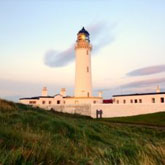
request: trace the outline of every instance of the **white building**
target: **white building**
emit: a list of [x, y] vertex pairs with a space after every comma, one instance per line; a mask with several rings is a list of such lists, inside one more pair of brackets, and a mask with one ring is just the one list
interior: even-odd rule
[[75, 63], [76, 67], [75, 74], [75, 92], [74, 96], [66, 96], [66, 92], [65, 88], [62, 88], [60, 94], [54, 95], [56, 96], [48, 96], [47, 88], [45, 87], [43, 88], [41, 96], [29, 98], [20, 98], [20, 102], [23, 103], [45, 108], [50, 108], [55, 106], [56, 105], [82, 105], [97, 104], [101, 104], [102, 102], [102, 95], [100, 92], [98, 97], [92, 95], [92, 86], [91, 57], [91, 53], [92, 47], [90, 43], [89, 33], [83, 28], [78, 32], [77, 36], [77, 40], [75, 46]]
[[135, 94], [119, 95], [114, 95], [113, 98], [113, 104], [125, 104], [123, 105], [132, 104], [130, 105], [135, 104], [133, 105], [140, 104], [158, 104], [165, 103], [165, 92], [160, 92], [158, 93], [141, 93]]
[[21, 103], [39, 107], [49, 110], [51, 109], [62, 112], [72, 113], [76, 113], [93, 117], [93, 118], [101, 116], [104, 117], [130, 116], [135, 115], [165, 111], [165, 92], [160, 92], [160, 88], [158, 87], [155, 93], [130, 94], [124, 95], [113, 95], [113, 104], [103, 104], [102, 92], [99, 92], [97, 97], [92, 95], [92, 78], [91, 59], [91, 55], [92, 47], [90, 43], [89, 33], [83, 28], [77, 33], [77, 40], [75, 46], [75, 63], [76, 67], [75, 74], [75, 89], [74, 96], [67, 96], [65, 87], [61, 89], [60, 93], [53, 96], [48, 96], [48, 92], [46, 87], [43, 88], [41, 96], [29, 98], [20, 98]]
[[113, 104], [102, 104], [92, 105], [91, 107], [91, 111], [90, 116], [94, 118], [96, 117], [96, 110], [102, 110], [102, 117], [106, 117], [104, 118], [111, 117], [132, 116], [137, 115], [152, 113], [161, 112], [165, 112], [165, 92], [164, 92], [156, 91], [158, 92], [150, 93], [144, 93], [132, 94], [118, 95], [114, 95], [113, 98]]

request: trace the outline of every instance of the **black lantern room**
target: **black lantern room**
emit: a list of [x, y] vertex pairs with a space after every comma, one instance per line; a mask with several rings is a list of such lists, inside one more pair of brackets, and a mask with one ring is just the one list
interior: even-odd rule
[[82, 41], [80, 40], [84, 41], [82, 40], [90, 42], [89, 38], [89, 34], [88, 31], [86, 31], [84, 27], [78, 32], [77, 36], [78, 34], [78, 41]]

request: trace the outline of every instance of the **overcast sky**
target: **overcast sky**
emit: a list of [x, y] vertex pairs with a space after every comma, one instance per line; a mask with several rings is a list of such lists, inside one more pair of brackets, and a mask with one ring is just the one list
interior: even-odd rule
[[0, 0], [0, 97], [15, 100], [21, 97], [33, 96], [40, 95], [42, 86], [47, 86], [50, 96], [59, 93], [60, 88], [66, 87], [69, 95], [73, 95], [74, 87], [75, 62], [74, 59], [74, 46], [76, 39], [77, 32], [84, 26], [89, 31], [91, 43], [93, 45], [92, 60], [92, 69], [93, 87], [94, 95], [97, 95], [97, 91], [103, 90], [105, 98], [110, 98], [112, 94], [117, 94], [145, 92], [153, 92], [158, 84], [164, 91], [165, 81], [165, 23], [165, 0], [123, 0], [57, 0], [26, 0]]

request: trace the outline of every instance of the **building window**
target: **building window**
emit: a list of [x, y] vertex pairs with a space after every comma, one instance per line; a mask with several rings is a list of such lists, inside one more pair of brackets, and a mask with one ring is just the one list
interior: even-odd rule
[[87, 72], [89, 72], [89, 67], [87, 67]]
[[60, 104], [60, 100], [57, 100], [57, 104]]
[[88, 54], [88, 49], [86, 52], [87, 56]]
[[142, 99], [139, 99], [139, 103], [142, 103]]
[[36, 104], [36, 101], [29, 101], [29, 104]]
[[137, 98], [136, 100], [135, 98], [134, 103], [138, 103]]
[[155, 98], [152, 98], [152, 103], [155, 103]]
[[96, 101], [94, 99], [93, 103], [96, 104]]
[[164, 98], [162, 96], [160, 99], [161, 103], [164, 103]]
[[45, 104], [45, 101], [42, 101], [42, 104]]
[[62, 102], [65, 104], [65, 101]]
[[49, 101], [49, 104], [51, 104], [51, 101]]
[[117, 100], [117, 104], [119, 104], [119, 100]]
[[123, 100], [124, 105], [126, 102], [126, 100]]
[[133, 103], [133, 100], [131, 98], [130, 103]]

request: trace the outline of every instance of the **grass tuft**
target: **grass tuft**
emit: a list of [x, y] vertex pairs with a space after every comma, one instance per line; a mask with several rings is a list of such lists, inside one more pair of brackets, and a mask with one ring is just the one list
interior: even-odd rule
[[[151, 114], [150, 115], [125, 118], [95, 120], [90, 118], [77, 115], [64, 114], [51, 111], [45, 111], [41, 109], [19, 104], [12, 103], [4, 100], [0, 100], [0, 164], [11, 164], [15, 165], [24, 164], [36, 164], [43, 165], [66, 164], [73, 165], [78, 164], [91, 165], [95, 164], [120, 165], [142, 165], [140, 164], [149, 165], [165, 165], [165, 131], [163, 127], [165, 123], [162, 118], [164, 117], [165, 113]], [[147, 125], [155, 124], [162, 127], [148, 127]], [[133, 122], [133, 125], [124, 124]], [[119, 120], [123, 124], [118, 124]], [[145, 125], [136, 125], [137, 124], [145, 124]], [[159, 124], [158, 120], [161, 121]]]

